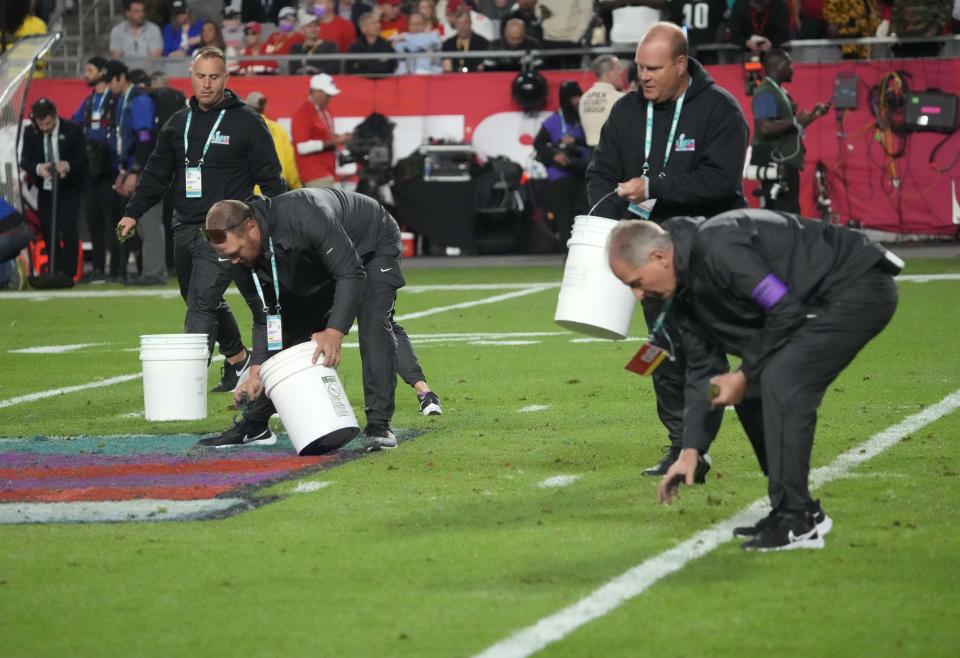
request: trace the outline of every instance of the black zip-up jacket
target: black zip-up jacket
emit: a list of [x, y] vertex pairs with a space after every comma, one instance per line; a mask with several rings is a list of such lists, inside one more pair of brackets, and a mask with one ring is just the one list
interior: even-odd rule
[[[690, 58], [687, 66], [691, 81], [686, 94], [664, 178], [660, 178], [667, 140], [675, 109], [675, 102], [655, 104], [653, 116], [654, 134], [651, 146], [648, 197], [657, 200], [650, 218], [660, 223], [673, 216], [712, 216], [731, 209], [746, 207], [741, 182], [748, 139], [748, 127], [739, 103], [729, 92], [717, 86], [697, 60]], [[616, 188], [618, 183], [643, 175], [647, 102], [640, 91], [628, 94], [615, 103], [603, 128], [586, 175], [588, 196], [591, 207]], [[595, 209], [595, 215], [615, 219], [628, 216], [627, 202], [612, 194]]]
[[687, 363], [684, 421], [684, 446], [706, 451], [713, 436], [704, 431], [704, 420], [712, 408], [707, 399], [708, 378], [725, 370], [720, 360], [725, 353], [742, 357], [741, 368], [750, 386], [757, 384], [768, 359], [790, 341], [792, 334], [805, 323], [808, 312], [827, 303], [840, 291], [885, 258], [886, 250], [859, 232], [786, 213], [754, 209], [730, 211], [709, 219], [677, 217], [662, 224], [672, 238], [677, 283], [670, 313], [686, 347]]
[[[266, 359], [266, 321], [250, 272], [255, 271], [260, 280], [266, 301], [272, 313], [276, 306], [269, 252], [269, 237], [273, 239], [278, 270], [282, 319], [308, 304], [330, 305], [330, 285], [335, 286], [326, 327], [348, 333], [355, 320], [363, 298], [366, 275], [362, 265], [377, 256], [399, 257], [401, 249], [400, 231], [396, 222], [380, 203], [364, 195], [329, 188], [309, 189], [303, 188], [271, 198], [254, 197], [248, 201], [254, 212], [261, 231], [263, 255], [254, 268], [236, 266], [234, 280], [246, 299], [257, 300], [257, 306], [252, 309], [254, 317], [253, 363], [260, 364]], [[398, 272], [398, 285], [404, 283]]]
[[[221, 102], [207, 111], [199, 110], [195, 96], [190, 99], [189, 106], [173, 114], [160, 131], [155, 148], [142, 172], [133, 196], [125, 208], [125, 215], [137, 219], [163, 199], [168, 189], [173, 184], [174, 218], [177, 223], [203, 224], [209, 209], [215, 202], [226, 199], [246, 199], [257, 183], [265, 195], [274, 196], [287, 190], [272, 138], [259, 113], [244, 104], [235, 93], [227, 89]], [[188, 145], [190, 167], [196, 167], [208, 136], [220, 112], [225, 109], [225, 113], [217, 129], [218, 135], [212, 140], [201, 169], [203, 195], [199, 198], [186, 198], [183, 137], [188, 113], [193, 112]]]

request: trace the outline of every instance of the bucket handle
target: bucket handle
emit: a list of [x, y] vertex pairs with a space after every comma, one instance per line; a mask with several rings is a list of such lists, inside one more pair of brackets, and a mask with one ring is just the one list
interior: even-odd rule
[[596, 204], [588, 211], [587, 216], [592, 216], [597, 207], [604, 201], [612, 195], [617, 193], [617, 188], [614, 188], [612, 191], [606, 194], [598, 200]]

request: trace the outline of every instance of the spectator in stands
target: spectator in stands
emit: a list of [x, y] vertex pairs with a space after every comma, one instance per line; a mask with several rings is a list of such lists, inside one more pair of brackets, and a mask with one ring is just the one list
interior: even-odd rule
[[[370, 12], [360, 17], [360, 26], [362, 37], [352, 44], [349, 49], [350, 54], [384, 53], [394, 54], [394, 50], [388, 42], [380, 36], [380, 22], [375, 12]], [[351, 73], [366, 75], [384, 75], [391, 74], [395, 71], [397, 64], [396, 59], [375, 59], [356, 60], [349, 63]]]
[[558, 237], [564, 246], [570, 237], [574, 216], [587, 212], [585, 174], [590, 158], [590, 150], [587, 146], [578, 110], [582, 92], [576, 81], [568, 80], [561, 83], [559, 91], [559, 109], [545, 120], [534, 141], [534, 147], [538, 161], [547, 167], [548, 181], [544, 196], [544, 203], [548, 218], [552, 215], [558, 229]]
[[340, 0], [336, 3], [337, 7], [336, 12], [338, 16], [352, 23], [355, 29], [356, 38], [360, 38], [359, 20], [362, 15], [373, 11], [373, 5], [365, 0]]
[[318, 0], [317, 5], [319, 21], [318, 28], [318, 35], [320, 39], [334, 44], [337, 52], [345, 53], [349, 50], [350, 46], [357, 38], [357, 32], [353, 23], [337, 15], [334, 6], [333, 0]]
[[[30, 114], [31, 124], [24, 130], [20, 166], [38, 188], [38, 209], [43, 237], [49, 254], [55, 254], [56, 271], [74, 277], [77, 270], [79, 243], [78, 220], [82, 191], [86, 178], [87, 152], [83, 130], [78, 124], [58, 117], [56, 105], [48, 99], [42, 97], [32, 105]], [[54, 215], [56, 216], [56, 233], [52, 232]]]
[[194, 50], [204, 47], [215, 47], [227, 53], [228, 49], [222, 34], [219, 24], [213, 21], [208, 21], [203, 22], [201, 33], [201, 39], [200, 43]]
[[[520, 19], [525, 25], [525, 30], [527, 35], [539, 41], [543, 40], [543, 29], [542, 24], [543, 20], [553, 14], [550, 10], [538, 5], [537, 0], [517, 0], [512, 9], [501, 22], [501, 37], [505, 32], [505, 28], [508, 22], [512, 19]], [[569, 3], [574, 0], [562, 0], [563, 2]]]
[[262, 30], [260, 24], [256, 22], [248, 22], [244, 29], [245, 48], [240, 53], [241, 59], [229, 66], [230, 74], [244, 75], [275, 74], [278, 70], [278, 65], [276, 61], [248, 58], [263, 53], [263, 45], [260, 40]]
[[426, 24], [425, 31], [434, 31], [442, 38], [447, 35], [446, 31], [446, 27], [442, 21], [438, 17], [435, 0], [421, 0], [416, 4], [417, 10], [424, 18]]
[[512, 0], [476, 0], [475, 4], [478, 11], [490, 19], [499, 21], [503, 21], [510, 12], [512, 8]]
[[293, 4], [292, 0], [242, 0], [241, 5], [241, 19], [244, 23], [255, 22], [262, 23], [266, 22], [273, 23], [277, 23], [280, 10]]
[[190, 9], [192, 15], [196, 20], [203, 21], [219, 21], [224, 8], [225, 0], [186, 0], [187, 4]]
[[[268, 99], [262, 92], [254, 91], [247, 96], [245, 103], [257, 111], [265, 123], [271, 135], [282, 170], [282, 175], [287, 184], [289, 190], [303, 188], [296, 165], [294, 149], [290, 137], [287, 132], [282, 126], [265, 115], [265, 109]], [[260, 194], [259, 185], [254, 193]]]
[[126, 0], [124, 5], [125, 9], [126, 19], [111, 29], [109, 49], [111, 57], [117, 60], [124, 58], [153, 58], [160, 57], [163, 53], [164, 47], [163, 36], [159, 27], [155, 24], [145, 19], [145, 5], [143, 0]]
[[584, 132], [586, 144], [592, 148], [599, 143], [600, 132], [614, 104], [625, 95], [622, 90], [624, 82], [624, 70], [618, 58], [614, 55], [606, 54], [598, 57], [593, 64], [593, 71], [596, 77], [596, 82], [581, 96], [579, 108], [579, 116]]
[[88, 59], [84, 66], [83, 79], [92, 91], [82, 102], [71, 119], [83, 128], [86, 143], [87, 157], [86, 180], [83, 185], [86, 191], [84, 203], [86, 217], [92, 249], [92, 270], [82, 278], [84, 282], [95, 283], [105, 281], [107, 245], [112, 245], [116, 239], [112, 223], [119, 210], [110, 205], [115, 195], [112, 188], [114, 181], [107, 142], [108, 130], [112, 124], [113, 102], [105, 78], [106, 59], [96, 56]]
[[261, 50], [265, 54], [289, 54], [292, 46], [303, 41], [303, 35], [296, 30], [297, 24], [297, 10], [292, 7], [285, 7], [279, 11], [278, 20], [278, 29], [269, 35]]
[[747, 52], [757, 54], [779, 46], [790, 38], [789, 25], [789, 13], [785, 0], [735, 0], [730, 11], [730, 26], [731, 42]]
[[225, 52], [230, 56], [234, 55], [244, 48], [244, 27], [241, 21], [241, 15], [239, 11], [233, 7], [229, 7], [224, 10], [223, 19], [221, 25], [221, 32], [226, 48]]
[[[827, 36], [831, 38], [857, 38], [874, 36], [881, 22], [879, 13], [873, 0], [824, 0], [822, 11], [823, 17], [827, 25]], [[870, 54], [870, 45], [845, 44], [841, 47], [842, 57], [846, 59], [859, 58], [868, 58]]]
[[[719, 63], [720, 59], [718, 51], [710, 51], [698, 50], [697, 46], [704, 44], [712, 44], [725, 41], [725, 34], [720, 34], [725, 26], [724, 19], [728, 7], [727, 0], [698, 0], [694, 2], [687, 0], [670, 0], [668, 10], [670, 21], [686, 28], [687, 32], [688, 43], [692, 50], [691, 55], [695, 55], [700, 63], [710, 65]], [[809, 0], [815, 2], [821, 0]]]
[[[105, 77], [111, 94], [115, 99], [113, 122], [108, 138], [115, 177], [113, 188], [118, 196], [115, 200], [118, 216], [113, 217], [111, 224], [115, 225], [122, 214], [126, 201], [132, 194], [155, 143], [156, 107], [149, 95], [132, 83], [127, 65], [117, 60], [109, 60], [106, 65]], [[117, 282], [126, 282], [129, 251], [134, 245], [128, 242], [118, 246], [111, 255], [110, 280]], [[162, 225], [162, 214], [149, 217]], [[155, 235], [155, 227], [145, 228], [148, 235]]]
[[437, 53], [441, 48], [442, 44], [439, 34], [434, 31], [426, 31], [426, 22], [423, 16], [418, 12], [414, 12], [408, 18], [408, 31], [400, 34], [393, 40], [393, 47], [399, 53], [408, 53], [412, 55], [399, 61], [396, 73], [400, 75], [407, 74], [432, 74], [442, 72], [442, 68], [439, 58], [428, 53]]
[[386, 40], [390, 41], [400, 34], [408, 30], [408, 20], [406, 15], [401, 12], [401, 8], [402, 0], [378, 0], [374, 12], [378, 16], [380, 23], [380, 36]]
[[[594, 15], [592, 0], [546, 0], [541, 6], [542, 18], [543, 47], [547, 49], [568, 49], [580, 47], [587, 29]], [[583, 55], [566, 55], [548, 58], [545, 65], [549, 68], [579, 68]]]
[[[441, 49], [445, 52], [486, 51], [490, 45], [487, 39], [473, 32], [471, 15], [469, 11], [460, 11], [454, 19], [454, 26], [456, 33], [444, 42]], [[478, 58], [443, 59], [443, 67], [445, 71], [452, 71], [467, 72], [483, 70], [483, 60]]]
[[[504, 30], [502, 39], [493, 43], [491, 50], [506, 50], [524, 52], [540, 48], [541, 44], [538, 40], [528, 36], [525, 31], [525, 24], [519, 17], [508, 20]], [[510, 58], [490, 59], [484, 60], [484, 66], [486, 70], [519, 71], [522, 67], [521, 58]]]
[[827, 38], [827, 23], [824, 18], [823, 11], [825, 0], [798, 0], [798, 12], [799, 18], [796, 38], [801, 40], [810, 39], [820, 39]]
[[[892, 34], [898, 37], [934, 37], [941, 36], [947, 30], [951, 23], [952, 0], [893, 0], [890, 29]], [[942, 42], [920, 42], [918, 43], [898, 43], [891, 48], [896, 57], [937, 57], [942, 47]]]
[[454, 24], [455, 19], [461, 12], [469, 12], [474, 33], [485, 38], [491, 43], [501, 36], [500, 30], [488, 16], [478, 11], [464, 0], [447, 0], [441, 12], [441, 5], [445, 0], [441, 0], [438, 4], [438, 10], [446, 19], [445, 33], [451, 34], [455, 31]]
[[[35, 14], [36, 1], [32, 0], [29, 12], [24, 19], [13, 35], [14, 40], [18, 40], [26, 37], [43, 35], [47, 33], [47, 25], [45, 21]], [[33, 74], [33, 78], [41, 78], [45, 77], [45, 61], [41, 60], [37, 63]]]
[[184, 0], [175, 0], [172, 4], [172, 21], [163, 28], [164, 50], [163, 55], [178, 57], [184, 57], [188, 55], [198, 46], [203, 25], [202, 21], [192, 21], [190, 12]]
[[667, 9], [668, 0], [600, 0], [600, 8], [610, 15], [609, 32], [609, 40], [613, 46], [634, 48], [650, 27], [661, 19], [660, 11]]
[[[290, 55], [305, 54], [336, 54], [338, 50], [334, 42], [322, 40], [319, 36], [319, 18], [315, 15], [306, 14], [301, 18], [300, 31], [304, 40], [300, 43], [295, 44], [290, 51]], [[330, 74], [339, 73], [340, 63], [335, 60], [309, 60], [305, 58], [301, 59], [289, 60], [289, 71], [291, 75], [313, 75], [321, 72]]]
[[317, 74], [311, 78], [308, 97], [292, 116], [292, 134], [296, 155], [296, 163], [304, 187], [330, 187], [335, 185], [336, 149], [350, 141], [351, 133], [335, 134], [334, 129], [334, 120], [328, 108], [332, 98], [340, 93], [331, 76], [324, 74]]

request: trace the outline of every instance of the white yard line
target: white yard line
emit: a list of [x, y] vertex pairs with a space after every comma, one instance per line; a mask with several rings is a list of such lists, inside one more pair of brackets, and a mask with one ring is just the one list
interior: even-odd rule
[[549, 408], [549, 405], [535, 404], [520, 408], [517, 413], [530, 413], [543, 411]]
[[468, 343], [472, 345], [491, 346], [522, 346], [538, 344], [542, 341], [532, 340], [473, 340]]
[[71, 386], [33, 393], [4, 400], [0, 400], [0, 409], [13, 406], [19, 404], [90, 389], [103, 387], [134, 380], [142, 377], [142, 373], [137, 373], [133, 374], [123, 375], [112, 377], [107, 379], [97, 380], [83, 384]]
[[326, 488], [332, 484], [330, 481], [300, 481], [293, 490], [293, 493], [308, 493], [317, 491]]
[[425, 317], [453, 310], [465, 309], [483, 305], [493, 304], [556, 288], [557, 286], [553, 284], [532, 284], [531, 286], [507, 293], [484, 298], [467, 302], [433, 308], [397, 316], [396, 321], [403, 321]]
[[[698, 533], [675, 547], [648, 559], [613, 579], [572, 605], [521, 630], [478, 654], [474, 658], [525, 658], [560, 640], [584, 625], [609, 613], [666, 577], [731, 540], [733, 528], [754, 523], [762, 514], [767, 501], [760, 498], [733, 516]], [[865, 442], [842, 454], [827, 466], [816, 469], [811, 473], [811, 488], [815, 489], [833, 480], [844, 477], [854, 468], [880, 454], [913, 433], [960, 408], [960, 389], [935, 404], [878, 433]], [[742, 559], [753, 559], [747, 555]]]
[[83, 344], [57, 345], [39, 346], [18, 349], [8, 350], [9, 353], [24, 354], [59, 354], [95, 346], [103, 345], [105, 343], [85, 343]]

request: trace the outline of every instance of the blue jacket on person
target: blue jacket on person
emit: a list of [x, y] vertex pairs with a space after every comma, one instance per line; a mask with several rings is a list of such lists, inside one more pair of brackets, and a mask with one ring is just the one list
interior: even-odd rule
[[108, 138], [108, 143], [111, 153], [112, 164], [116, 170], [139, 172], [144, 166], [154, 146], [155, 104], [148, 94], [136, 87], [131, 87], [126, 98], [119, 96], [115, 99], [115, 107], [114, 122]]
[[[180, 25], [176, 25], [172, 23], [167, 23], [163, 29], [163, 40], [164, 46], [162, 55], [166, 55], [181, 48], [181, 38], [182, 30]], [[201, 35], [203, 25], [203, 21], [197, 20], [190, 25], [188, 32], [188, 37], [193, 38]], [[195, 47], [192, 46], [185, 51], [189, 54]]]

